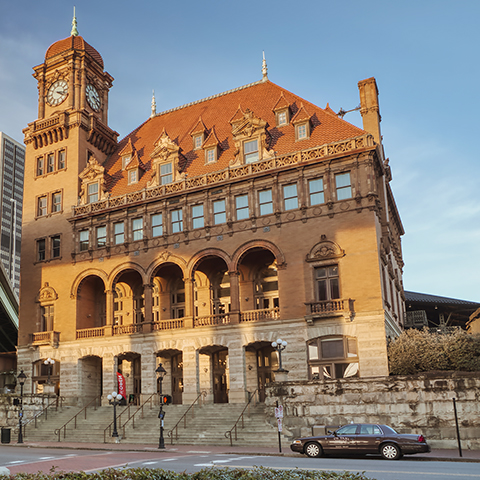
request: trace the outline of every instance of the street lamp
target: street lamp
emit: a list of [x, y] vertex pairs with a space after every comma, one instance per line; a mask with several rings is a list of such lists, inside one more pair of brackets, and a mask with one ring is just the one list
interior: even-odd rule
[[157, 375], [157, 379], [159, 380], [159, 387], [160, 409], [159, 413], [160, 425], [160, 431], [159, 444], [158, 449], [165, 449], [164, 438], [164, 417], [165, 415], [163, 411], [163, 407], [162, 386], [163, 379], [167, 373], [165, 369], [161, 362], [155, 371]]
[[123, 398], [121, 394], [117, 394], [115, 391], [113, 392], [107, 396], [110, 405], [113, 405], [114, 409], [114, 426], [113, 430], [112, 437], [118, 437], [116, 417], [116, 407], [122, 399]]
[[276, 341], [272, 342], [271, 346], [275, 349], [277, 350], [279, 359], [279, 366], [278, 371], [283, 373], [284, 369], [282, 367], [282, 358], [281, 354], [284, 349], [286, 348], [287, 344], [287, 342], [281, 339], [277, 339]]
[[50, 376], [51, 376], [53, 369], [53, 365], [55, 364], [55, 360], [54, 360], [49, 357], [49, 358], [44, 361], [44, 363], [47, 367], [48, 375], [47, 384], [50, 384], [51, 382]]
[[19, 375], [18, 373], [17, 379], [20, 385], [20, 401], [19, 422], [19, 427], [18, 438], [17, 443], [22, 444], [23, 444], [23, 434], [22, 430], [23, 426], [22, 424], [23, 414], [23, 388], [25, 381], [27, 377], [25, 373], [24, 373], [22, 369]]

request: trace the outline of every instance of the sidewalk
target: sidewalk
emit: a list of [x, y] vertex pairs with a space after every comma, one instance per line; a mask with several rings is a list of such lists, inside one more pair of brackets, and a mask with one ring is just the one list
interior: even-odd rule
[[[65, 442], [26, 442], [22, 444], [13, 443], [11, 444], [2, 444], [2, 446], [15, 446], [31, 448], [50, 448], [92, 450], [125, 451], [156, 451], [169, 454], [173, 453], [188, 454], [230, 454], [253, 455], [266, 455], [289, 456], [295, 457], [300, 455], [290, 450], [289, 444], [282, 445], [282, 453], [279, 452], [278, 446], [274, 447], [248, 446], [250, 447], [229, 446], [185, 445], [173, 445], [165, 444], [165, 449], [158, 449], [158, 444], [130, 444], [126, 442], [116, 443], [87, 443]], [[430, 453], [426, 453], [413, 455], [407, 455], [403, 458], [410, 460], [427, 461], [480, 462], [480, 450], [462, 450], [463, 457], [459, 456], [458, 449], [434, 449]]]

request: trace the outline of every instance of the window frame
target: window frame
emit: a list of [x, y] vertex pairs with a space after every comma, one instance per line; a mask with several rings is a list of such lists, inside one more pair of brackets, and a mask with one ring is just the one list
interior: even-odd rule
[[[173, 166], [172, 162], [168, 162], [159, 165], [159, 184], [162, 185], [166, 185], [172, 183], [174, 178], [173, 175]], [[162, 172], [162, 171], [165, 167], [169, 167], [169, 172], [163, 173]], [[168, 179], [165, 181], [163, 180]]]
[[[310, 206], [325, 204], [325, 188], [324, 184], [323, 177], [317, 177], [315, 178], [308, 179], [308, 186], [309, 202]], [[312, 186], [313, 182], [317, 182], [320, 181], [322, 190], [318, 190], [312, 191]], [[311, 199], [317, 198], [314, 196], [321, 196], [322, 201], [320, 202], [314, 201]]]
[[103, 248], [107, 246], [107, 226], [105, 225], [101, 225], [96, 227], [95, 231], [95, 235], [96, 247], [99, 248]]
[[280, 110], [276, 112], [276, 126], [279, 127], [287, 126], [289, 122], [288, 113], [287, 109], [283, 109], [285, 110]]
[[216, 148], [214, 147], [210, 148], [205, 149], [205, 164], [211, 164], [216, 162]]
[[295, 135], [296, 141], [301, 141], [309, 138], [310, 134], [309, 130], [309, 126], [308, 122], [303, 122], [295, 125]]
[[[113, 225], [113, 230], [114, 244], [116, 245], [120, 245], [125, 243], [125, 223], [124, 221], [120, 221], [118, 222], [114, 222]], [[118, 231], [117, 226], [121, 225], [122, 226], [121, 231], [122, 232]], [[119, 241], [119, 238], [121, 238], [121, 241]]]
[[138, 170], [136, 169], [131, 169], [129, 170], [128, 171], [128, 184], [130, 185], [138, 183]]
[[199, 133], [201, 134], [197, 134], [193, 135], [193, 150], [198, 150], [202, 148], [203, 140], [203, 134]]
[[62, 149], [58, 151], [57, 156], [57, 168], [58, 170], [62, 170], [66, 168], [66, 150], [64, 149]]
[[[252, 138], [254, 139], [244, 140], [243, 143], [244, 163], [247, 164], [255, 163], [259, 161], [260, 161], [260, 145], [259, 138]], [[255, 142], [256, 144], [256, 149], [251, 151], [247, 153], [247, 145], [252, 144]]]
[[89, 229], [84, 229], [79, 231], [79, 249], [81, 252], [86, 251], [88, 251], [90, 247], [90, 233]]
[[45, 159], [43, 155], [36, 158], [36, 176], [43, 176], [45, 173]]
[[[41, 239], [36, 239], [36, 260], [37, 262], [41, 262], [46, 261], [46, 257], [47, 249], [46, 251], [47, 245], [47, 239], [45, 238], [39, 238]], [[43, 248], [39, 248], [42, 246], [43, 244]]]
[[[164, 232], [163, 229], [163, 214], [164, 213], [160, 212], [159, 213], [155, 213], [151, 215], [151, 219], [152, 237], [157, 237], [162, 236]], [[156, 223], [156, 219], [160, 218], [160, 223]]]
[[175, 233], [179, 233], [183, 231], [183, 210], [182, 208], [178, 208], [170, 211], [171, 226], [172, 230], [172, 234]]
[[[343, 172], [335, 174], [335, 187], [336, 197], [337, 201], [346, 200], [353, 198], [353, 189], [352, 185], [351, 172], [349, 171], [347, 172]], [[348, 174], [348, 184], [343, 185], [339, 185], [339, 183], [337, 180], [343, 177], [346, 177]], [[343, 192], [348, 192], [346, 197]]]
[[[95, 203], [99, 201], [99, 183], [97, 180], [96, 182], [92, 182], [88, 184], [86, 190], [87, 190], [86, 194], [87, 204]], [[94, 192], [91, 191], [91, 187], [94, 187], [92, 186], [96, 186], [96, 191]], [[92, 197], [96, 197], [96, 199], [92, 201]]]
[[[297, 183], [289, 183], [291, 184], [284, 185], [282, 186], [284, 205], [284, 210], [286, 211], [298, 209], [298, 190]], [[294, 187], [295, 191], [295, 195], [288, 194], [291, 196], [287, 196], [287, 189], [293, 188], [291, 187]], [[291, 203], [292, 205], [289, 204]]]
[[[37, 217], [42, 217], [47, 215], [48, 213], [48, 196], [46, 195], [41, 195], [37, 197]], [[44, 200], [44, 204], [43, 206], [43, 202]]]
[[[235, 196], [235, 205], [236, 219], [237, 221], [241, 220], [245, 220], [249, 218], [250, 214], [249, 209], [249, 198], [248, 194], [243, 194]], [[245, 198], [246, 198], [246, 206], [239, 206], [238, 204], [238, 200]], [[243, 214], [239, 216], [239, 212], [241, 212], [245, 211], [246, 209], [246, 215], [244, 212]]]
[[227, 205], [225, 197], [224, 199], [220, 199], [212, 202], [213, 218], [213, 224], [216, 225], [223, 224], [227, 222]]
[[[192, 229], [204, 228], [205, 224], [204, 210], [204, 205], [202, 202], [201, 204], [193, 205], [191, 207]], [[197, 209], [201, 209], [201, 215], [194, 211]]]
[[49, 153], [47, 154], [46, 167], [46, 173], [53, 173], [55, 170], [55, 154], [53, 153]]
[[[260, 216], [269, 215], [274, 213], [273, 202], [273, 191], [270, 187], [269, 189], [265, 189], [258, 191], [259, 210]], [[269, 201], [262, 201], [262, 195], [267, 193], [268, 191], [270, 195], [270, 197]], [[272, 211], [265, 211], [265, 209], [268, 204], [271, 207], [268, 209]]]
[[133, 242], [143, 240], [143, 234], [144, 226], [143, 217], [137, 217], [132, 219], [131, 224], [131, 230], [132, 240]]
[[[314, 270], [315, 297], [317, 302], [325, 302], [337, 300], [341, 299], [340, 284], [340, 275], [339, 268], [338, 264], [330, 264], [315, 267]], [[323, 295], [320, 295], [320, 282], [325, 281], [325, 298], [319, 298]], [[326, 271], [326, 277], [319, 277], [318, 272], [322, 269]], [[338, 296], [331, 295], [334, 288], [338, 291]], [[331, 269], [336, 269], [336, 274], [331, 273]], [[336, 280], [336, 288], [334, 284]]]
[[[51, 213], [58, 213], [62, 211], [62, 204], [63, 196], [61, 191], [56, 191], [51, 194]], [[55, 198], [58, 194], [59, 198], [59, 202], [55, 202]]]
[[[50, 237], [51, 247], [51, 257], [52, 259], [61, 258], [61, 235], [55, 235]], [[55, 244], [57, 239], [58, 241], [58, 245]]]

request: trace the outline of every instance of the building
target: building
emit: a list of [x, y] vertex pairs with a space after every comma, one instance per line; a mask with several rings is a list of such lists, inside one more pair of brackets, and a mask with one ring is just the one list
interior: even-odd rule
[[155, 370], [159, 362], [165, 366], [164, 393], [172, 393], [174, 403], [190, 403], [204, 390], [210, 403], [243, 403], [257, 389], [262, 399], [265, 385], [273, 380], [279, 361], [271, 343], [279, 337], [289, 343], [282, 357], [290, 379], [320, 381], [324, 378], [388, 375], [387, 338], [398, 335], [403, 328], [404, 308], [401, 241], [403, 229], [390, 186], [391, 172], [382, 147], [377, 85], [374, 77], [359, 82], [363, 130], [341, 119], [328, 105], [322, 109], [269, 81], [264, 61], [262, 80], [158, 114], [152, 99], [152, 115], [121, 142], [108, 123], [108, 96], [114, 80], [105, 70], [102, 55], [77, 34], [75, 26], [71, 36], [48, 47], [43, 63], [33, 68], [39, 91], [38, 116], [24, 131], [27, 150], [23, 228], [21, 304], [18, 356], [19, 367], [27, 373], [26, 391], [41, 392], [48, 373], [43, 362], [48, 356], [56, 361], [51, 375], [63, 397], [85, 397], [106, 394], [117, 388], [117, 371], [125, 376], [128, 397], [136, 400], [156, 391]]
[[20, 257], [22, 222], [23, 186], [24, 178], [25, 146], [15, 141], [4, 133], [0, 131], [0, 185], [1, 189], [0, 200], [1, 229], [0, 258], [11, 282], [16, 296], [19, 297], [20, 271]]

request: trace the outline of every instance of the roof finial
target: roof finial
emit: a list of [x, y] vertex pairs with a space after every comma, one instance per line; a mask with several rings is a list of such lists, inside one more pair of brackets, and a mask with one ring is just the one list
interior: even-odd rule
[[150, 118], [156, 116], [156, 103], [154, 90], [153, 90], [151, 106], [151, 113]]
[[268, 80], [267, 71], [267, 66], [265, 58], [265, 54], [263, 50], [263, 54], [262, 71], [262, 81], [266, 81]]
[[74, 10], [72, 24], [71, 36], [78, 36], [77, 23], [76, 17], [75, 14], [75, 7], [74, 5]]

